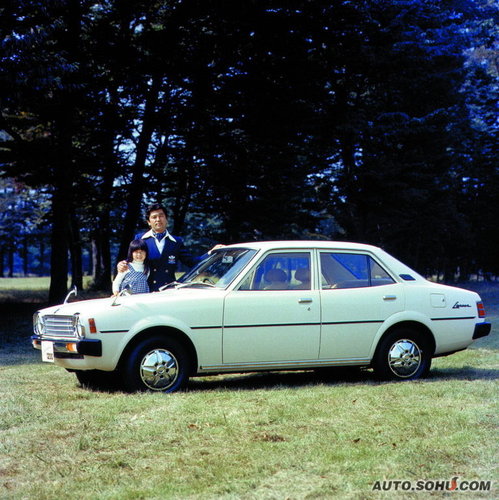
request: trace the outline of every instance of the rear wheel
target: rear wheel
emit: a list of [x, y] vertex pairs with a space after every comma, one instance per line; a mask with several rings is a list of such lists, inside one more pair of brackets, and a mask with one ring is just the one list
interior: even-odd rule
[[424, 377], [427, 375], [430, 369], [432, 356], [430, 344], [421, 333], [408, 328], [400, 328], [395, 330], [385, 337], [379, 344], [373, 360], [373, 367], [376, 375], [383, 380], [412, 380]]
[[182, 389], [188, 381], [189, 367], [189, 360], [185, 349], [177, 340], [164, 337], [153, 337], [142, 341], [132, 350], [124, 362], [122, 372], [123, 384], [126, 390], [133, 392], [139, 391], [172, 392]]

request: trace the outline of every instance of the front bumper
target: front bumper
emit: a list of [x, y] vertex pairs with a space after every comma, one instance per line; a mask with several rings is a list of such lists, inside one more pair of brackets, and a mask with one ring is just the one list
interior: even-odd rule
[[42, 341], [53, 343], [54, 358], [63, 359], [83, 359], [84, 356], [102, 357], [102, 345], [101, 340], [95, 339], [78, 339], [68, 340], [60, 339], [42, 338], [37, 335], [33, 335], [31, 339], [33, 347], [40, 350]]
[[475, 324], [475, 328], [473, 336], [473, 340], [487, 336], [490, 333], [491, 329], [491, 323], [485, 322], [481, 323]]

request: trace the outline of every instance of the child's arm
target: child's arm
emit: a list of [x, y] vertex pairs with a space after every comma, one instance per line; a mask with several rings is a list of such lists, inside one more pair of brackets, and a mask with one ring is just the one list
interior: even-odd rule
[[118, 272], [114, 280], [113, 281], [112, 287], [113, 295], [117, 295], [118, 294], [120, 290], [120, 286], [127, 272], [130, 272], [127, 270], [124, 272]]

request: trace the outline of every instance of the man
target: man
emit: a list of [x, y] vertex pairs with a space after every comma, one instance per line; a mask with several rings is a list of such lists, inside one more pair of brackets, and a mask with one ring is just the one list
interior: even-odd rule
[[[163, 206], [159, 204], [153, 204], [148, 207], [146, 213], [146, 221], [150, 228], [147, 232], [137, 234], [134, 239], [144, 239], [149, 250], [148, 255], [150, 266], [150, 272], [148, 280], [150, 291], [158, 291], [160, 287], [168, 283], [175, 281], [175, 274], [179, 261], [191, 268], [208, 255], [211, 251], [200, 257], [193, 257], [184, 245], [182, 238], [170, 234], [167, 229], [168, 223], [168, 217], [167, 212]], [[122, 261], [118, 263], [118, 272], [123, 272], [127, 270], [126, 261]], [[217, 245], [214, 249], [223, 245]]]

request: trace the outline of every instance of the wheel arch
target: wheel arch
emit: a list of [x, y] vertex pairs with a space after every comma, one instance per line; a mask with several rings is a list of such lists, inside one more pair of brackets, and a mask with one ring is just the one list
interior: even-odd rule
[[407, 320], [398, 322], [390, 326], [381, 336], [378, 340], [376, 347], [374, 351], [373, 360], [377, 354], [380, 347], [384, 339], [394, 331], [398, 329], [404, 328], [412, 330], [424, 336], [424, 337], [429, 343], [431, 351], [431, 356], [433, 357], [436, 347], [436, 342], [433, 334], [431, 330], [424, 324], [420, 322], [411, 320]]
[[153, 326], [145, 329], [138, 333], [130, 340], [121, 354], [118, 364], [118, 368], [122, 367], [124, 362], [132, 351], [139, 343], [148, 338], [157, 337], [172, 338], [181, 343], [186, 350], [189, 357], [190, 364], [189, 369], [189, 375], [195, 375], [197, 371], [198, 362], [196, 350], [192, 341], [184, 332], [175, 328], [166, 326]]

